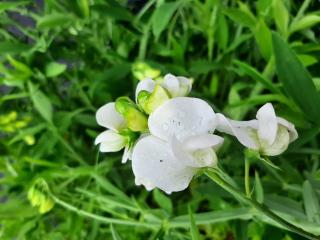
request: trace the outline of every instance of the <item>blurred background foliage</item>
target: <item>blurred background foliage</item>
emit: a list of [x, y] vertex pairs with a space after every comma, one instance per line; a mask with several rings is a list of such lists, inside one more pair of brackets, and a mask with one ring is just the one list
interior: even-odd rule
[[[99, 154], [92, 141], [100, 130], [95, 121], [95, 112], [98, 107], [122, 95], [133, 96], [137, 73], [136, 62], [143, 62], [161, 71], [162, 75], [168, 72], [194, 78], [192, 95], [207, 100], [215, 110], [236, 119], [252, 119], [258, 106], [272, 101], [278, 114], [293, 122], [297, 127], [300, 137], [284, 155], [270, 159], [281, 171], [257, 161], [251, 162], [250, 177], [253, 197], [284, 218], [309, 232], [320, 234], [320, 192], [319, 147], [320, 101], [319, 46], [320, 20], [319, 1], [275, 0], [238, 1], [234, 0], [180, 0], [176, 1], [154, 0], [147, 1], [85, 0], [64, 1], [60, 0], [12, 1], [0, 1], [0, 235], [1, 239], [216, 239], [255, 239], [304, 239], [278, 226], [255, 210], [244, 205], [203, 176], [196, 178], [187, 190], [167, 196], [158, 190], [148, 192], [142, 187], [135, 186], [130, 164], [121, 165], [120, 154]], [[227, 139], [219, 154], [220, 165], [240, 188], [244, 189], [244, 152], [242, 146]], [[35, 182], [43, 181], [47, 193], [39, 195], [50, 202], [41, 210], [30, 205], [28, 199], [37, 206], [37, 195], [27, 194], [29, 189], [36, 189]], [[51, 209], [52, 199], [45, 194], [52, 194], [57, 204]]]

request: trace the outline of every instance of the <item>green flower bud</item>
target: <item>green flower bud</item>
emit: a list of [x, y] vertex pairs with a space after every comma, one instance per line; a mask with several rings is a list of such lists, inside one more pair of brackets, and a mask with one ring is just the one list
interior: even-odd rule
[[147, 124], [147, 118], [145, 114], [138, 110], [137, 106], [134, 103], [134, 102], [127, 97], [121, 97], [116, 100], [115, 105], [116, 109], [119, 113], [123, 115], [126, 120], [129, 129], [135, 132], [144, 131], [148, 129]]
[[128, 128], [135, 132], [144, 131], [148, 129], [148, 124], [147, 117], [142, 112], [135, 108], [129, 108], [126, 114], [126, 117]]
[[169, 100], [170, 98], [169, 94], [167, 92], [164, 88], [159, 85], [156, 85], [153, 92], [152, 93], [148, 98], [149, 99], [145, 100], [143, 106], [142, 106], [144, 111], [148, 114], [152, 113], [153, 111], [165, 102]]
[[39, 211], [41, 214], [45, 213], [49, 211], [53, 208], [54, 204], [54, 200], [50, 197], [50, 191], [48, 186], [44, 179], [39, 178], [35, 181], [33, 185], [29, 190], [27, 196], [30, 202], [33, 207], [39, 207]]
[[135, 77], [139, 80], [142, 80], [146, 78], [157, 78], [161, 73], [162, 72], [158, 69], [153, 68], [147, 64], [142, 62], [138, 62], [134, 64], [133, 64], [132, 68], [132, 72], [134, 76]]

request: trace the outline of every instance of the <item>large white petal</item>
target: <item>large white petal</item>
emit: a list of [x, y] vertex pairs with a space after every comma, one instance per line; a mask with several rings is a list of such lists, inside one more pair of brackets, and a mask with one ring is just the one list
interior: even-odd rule
[[223, 143], [224, 139], [221, 137], [216, 135], [210, 134], [201, 134], [203, 135], [192, 136], [186, 139], [183, 143], [184, 149], [186, 149], [188, 151], [195, 151], [200, 149], [211, 148], [218, 149]]
[[283, 126], [286, 127], [289, 132], [290, 142], [291, 142], [297, 139], [298, 138], [298, 134], [296, 130], [294, 125], [290, 122], [280, 117], [277, 117], [278, 123]]
[[136, 180], [136, 184], [143, 184], [148, 189], [152, 189], [154, 186], [164, 191], [168, 194], [172, 192], [181, 191], [188, 187], [189, 183], [196, 171], [194, 168], [185, 166], [184, 162], [174, 156], [171, 150], [170, 144], [154, 136], [148, 136], [139, 140], [134, 147], [132, 158], [132, 167]]
[[272, 145], [275, 140], [277, 134], [278, 128], [278, 123], [276, 115], [273, 107], [271, 103], [268, 103], [264, 105], [257, 111], [256, 117], [258, 120], [258, 134], [260, 141], [263, 145]]
[[96, 113], [96, 120], [99, 125], [116, 131], [124, 127], [125, 127], [126, 123], [125, 120], [122, 115], [117, 112], [115, 108], [115, 103], [113, 102], [109, 103], [108, 103], [99, 108]]
[[137, 103], [137, 97], [138, 99], [139, 92], [144, 90], [149, 92], [152, 93], [154, 89], [155, 85], [155, 83], [151, 78], [147, 78], [143, 80], [138, 83], [136, 88], [135, 97]]
[[101, 152], [116, 152], [121, 150], [122, 149], [123, 149], [127, 142], [127, 139], [121, 135], [116, 132], [112, 130], [107, 130], [98, 135], [95, 140], [95, 145], [100, 144], [100, 148], [99, 148]]
[[234, 136], [238, 139], [240, 143], [247, 147], [256, 150], [260, 149], [259, 148], [259, 142], [257, 136], [256, 137], [254, 133], [258, 128], [258, 122], [257, 120], [245, 121], [237, 121], [231, 120], [227, 118], [223, 115], [219, 113], [217, 114], [216, 114], [218, 126], [217, 124], [217, 130]]
[[156, 136], [168, 142], [172, 137], [174, 135], [181, 141], [188, 137], [207, 133], [214, 130], [216, 126], [216, 117], [214, 112], [210, 106], [206, 102], [202, 100], [197, 98], [183, 97], [179, 97], [171, 99], [159, 107], [149, 116], [148, 123], [149, 129], [152, 135]]
[[[212, 166], [216, 165], [217, 161], [217, 157], [212, 147], [218, 147], [223, 143], [223, 139], [217, 136], [212, 138], [204, 135], [204, 136], [200, 135], [193, 138], [190, 138], [186, 141], [182, 143], [176, 138], [174, 136], [171, 140], [172, 151], [175, 156], [179, 159], [184, 162], [184, 164], [191, 167], [200, 168], [205, 167]], [[195, 145], [192, 147], [192, 139]]]
[[179, 88], [180, 86], [178, 78], [171, 74], [166, 74], [164, 78], [164, 80], [162, 84], [163, 87], [168, 90], [171, 96], [174, 97], [178, 96], [179, 92]]

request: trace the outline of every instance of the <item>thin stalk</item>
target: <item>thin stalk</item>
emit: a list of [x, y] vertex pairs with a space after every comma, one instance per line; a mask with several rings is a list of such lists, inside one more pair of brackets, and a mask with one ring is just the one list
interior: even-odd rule
[[249, 159], [245, 158], [245, 189], [246, 195], [249, 199], [251, 197], [250, 184], [250, 178], [249, 174], [250, 168], [250, 164]]
[[208, 177], [228, 192], [236, 197], [243, 202], [253, 207], [268, 217], [287, 229], [308, 239], [315, 240], [319, 240], [320, 236], [317, 236], [302, 229], [292, 224], [274, 213], [266, 206], [257, 202], [257, 201], [248, 197], [243, 193], [220, 177], [217, 173], [211, 170], [206, 170], [205, 173]]
[[51, 195], [52, 199], [56, 202], [55, 203], [68, 210], [76, 213], [79, 215], [93, 219], [104, 223], [111, 224], [115, 224], [122, 225], [139, 227], [143, 227], [151, 229], [156, 229], [160, 227], [161, 223], [145, 223], [134, 220], [124, 220], [105, 217], [88, 212], [78, 208], [68, 203], [61, 200], [52, 194]]

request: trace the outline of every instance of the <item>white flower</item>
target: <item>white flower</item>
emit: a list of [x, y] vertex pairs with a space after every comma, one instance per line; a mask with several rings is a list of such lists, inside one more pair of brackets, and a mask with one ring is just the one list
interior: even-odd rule
[[[170, 93], [171, 97], [176, 97], [187, 96], [191, 90], [192, 86], [192, 80], [181, 76], [177, 76], [177, 77], [171, 74], [166, 74], [161, 85], [164, 88]], [[149, 92], [152, 93], [156, 85], [156, 82], [150, 78], [148, 78], [139, 82], [137, 86], [135, 95], [136, 97], [136, 103], [139, 93], [144, 90]]]
[[96, 120], [98, 124], [104, 127], [110, 129], [103, 132], [96, 137], [95, 141], [95, 145], [100, 144], [99, 150], [102, 152], [115, 152], [119, 151], [125, 147], [125, 150], [123, 155], [122, 162], [125, 163], [130, 156], [131, 150], [129, 145], [129, 141], [127, 137], [120, 134], [120, 131], [126, 127], [126, 122], [122, 115], [117, 112], [115, 108], [115, 103], [111, 102], [106, 104], [98, 109], [96, 113]]
[[289, 143], [297, 139], [298, 135], [293, 124], [282, 118], [276, 116], [274, 109], [271, 103], [267, 103], [261, 107], [258, 111], [256, 115], [257, 120], [245, 121], [235, 121], [227, 118], [221, 114], [217, 114], [218, 123], [217, 130], [228, 134], [233, 135], [238, 139], [240, 143], [249, 148], [255, 150], [259, 151], [268, 156], [273, 156], [278, 155], [284, 152], [288, 147]]
[[132, 157], [132, 166], [135, 177], [136, 184], [139, 185], [143, 184], [148, 191], [156, 187], [164, 191], [169, 194], [176, 191], [181, 191], [185, 189], [199, 168], [203, 167], [216, 165], [217, 159], [214, 149], [218, 148], [223, 143], [223, 138], [211, 134], [210, 131], [214, 130], [216, 126], [216, 116], [213, 110], [205, 101], [196, 98], [178, 97], [169, 100], [154, 111], [149, 117], [148, 124], [151, 135], [141, 138], [134, 147]]

